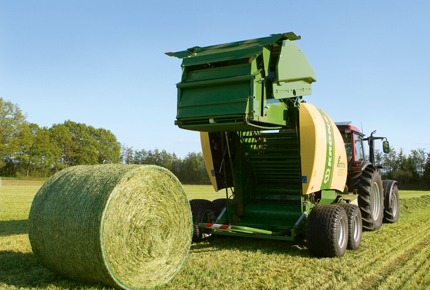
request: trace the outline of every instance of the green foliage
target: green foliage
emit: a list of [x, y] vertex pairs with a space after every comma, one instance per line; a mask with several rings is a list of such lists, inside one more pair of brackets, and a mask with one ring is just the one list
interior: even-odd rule
[[52, 145], [51, 152], [53, 156], [53, 161], [56, 172], [66, 167], [67, 164], [64, 161], [64, 156], [66, 156], [66, 151], [70, 146], [72, 138], [67, 128], [64, 124], [54, 124], [49, 130], [49, 135], [50, 141]]
[[24, 176], [41, 177], [46, 177], [66, 167], [77, 165], [91, 165], [109, 163], [119, 163], [121, 146], [112, 132], [102, 128], [97, 129], [82, 123], [77, 123], [69, 120], [61, 124], [55, 124], [50, 128], [40, 127], [36, 124], [28, 123], [17, 105], [6, 102], [0, 97], [0, 175], [12, 177]]
[[0, 98], [0, 169], [8, 163], [13, 163], [14, 156], [15, 152], [19, 151], [19, 136], [24, 129], [27, 125], [26, 117], [22, 113], [18, 106], [10, 102], [7, 102]]
[[384, 166], [382, 171], [384, 179], [388, 179], [397, 180], [400, 188], [407, 189], [430, 189], [430, 153], [426, 153], [424, 149], [415, 149], [411, 150], [410, 154], [405, 154], [401, 148], [398, 154], [392, 147], [389, 154], [381, 154], [378, 150], [375, 155], [377, 161]]
[[130, 147], [124, 145], [121, 149], [121, 162], [127, 164], [151, 164], [164, 167], [168, 169], [178, 177], [181, 182], [191, 184], [209, 184], [209, 179], [204, 162], [203, 153], [188, 153], [184, 159], [179, 158], [175, 153], [169, 153], [165, 150], [161, 151], [157, 149], [153, 150], [134, 150]]
[[51, 150], [52, 146], [49, 139], [49, 131], [45, 128], [40, 128], [37, 124], [29, 123], [21, 132], [20, 137], [19, 135], [21, 149], [19, 154], [17, 154], [16, 160], [24, 167], [27, 177], [29, 176], [30, 168], [35, 166], [52, 163], [52, 159], [53, 161]]

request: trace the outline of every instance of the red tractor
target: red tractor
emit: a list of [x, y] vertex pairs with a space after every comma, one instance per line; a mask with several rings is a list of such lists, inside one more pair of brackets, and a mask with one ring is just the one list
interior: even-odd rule
[[[376, 164], [375, 157], [374, 140], [383, 140], [383, 153], [389, 153], [389, 143], [385, 137], [374, 137], [375, 130], [366, 138], [364, 134], [358, 129], [348, 123], [336, 123], [337, 126], [343, 137], [347, 154], [348, 164], [348, 170], [347, 185], [350, 192], [356, 191], [359, 196], [358, 201], [362, 216], [363, 228], [367, 230], [376, 230], [380, 228], [383, 222], [392, 223], [396, 222], [399, 217], [399, 194], [396, 181], [392, 180], [382, 180], [380, 169], [381, 165]], [[364, 150], [363, 141], [368, 141], [369, 154], [367, 159]]]

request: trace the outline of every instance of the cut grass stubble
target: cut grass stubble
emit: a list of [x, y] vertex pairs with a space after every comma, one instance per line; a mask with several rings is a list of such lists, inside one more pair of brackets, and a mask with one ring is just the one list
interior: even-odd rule
[[[364, 232], [362, 243], [358, 251], [348, 251], [342, 259], [318, 258], [309, 256], [305, 243], [301, 241], [292, 243], [286, 242], [227, 237], [218, 237], [211, 241], [192, 245], [191, 250], [181, 270], [170, 282], [156, 289], [337, 289], [426, 289], [430, 283], [429, 228], [427, 224], [430, 217], [430, 201], [425, 198], [404, 199], [417, 192], [410, 193], [401, 191], [401, 216], [397, 224], [384, 224], [380, 230], [375, 232]], [[0, 191], [0, 205], [6, 202], [11, 206], [3, 211], [0, 229], [0, 288], [11, 289], [102, 289], [103, 287], [73, 281], [54, 274], [43, 267], [32, 254], [27, 234], [7, 226], [12, 220], [25, 229], [25, 222], [33, 196], [38, 188], [29, 189], [25, 192], [16, 186], [4, 186]], [[210, 186], [184, 186], [189, 199], [199, 198], [212, 199], [225, 197], [225, 192], [215, 193]]]

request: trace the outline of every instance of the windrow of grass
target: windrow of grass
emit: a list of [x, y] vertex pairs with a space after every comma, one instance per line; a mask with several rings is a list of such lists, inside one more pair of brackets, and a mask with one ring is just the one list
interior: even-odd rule
[[[430, 195], [408, 198], [413, 193], [401, 191], [401, 216], [396, 224], [384, 224], [380, 230], [372, 232], [364, 232], [360, 248], [356, 251], [349, 251], [341, 258], [317, 258], [309, 255], [305, 241], [288, 242], [228, 237], [217, 237], [210, 241], [192, 245], [189, 255], [178, 275], [172, 281], [156, 289], [428, 289], [430, 282]], [[0, 289], [112, 289], [102, 286], [77, 283], [57, 275], [44, 268], [32, 253], [27, 234], [27, 218], [33, 196], [38, 191], [38, 186], [18, 186], [6, 185], [0, 188]], [[225, 192], [215, 193], [210, 186], [184, 186], [189, 199], [202, 198], [211, 200], [225, 196]]]

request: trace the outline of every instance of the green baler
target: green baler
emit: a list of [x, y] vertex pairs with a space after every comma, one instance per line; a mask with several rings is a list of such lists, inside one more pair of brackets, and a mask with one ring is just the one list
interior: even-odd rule
[[194, 224], [194, 241], [200, 241], [214, 234], [281, 240], [293, 240], [300, 234], [307, 234], [308, 247], [313, 254], [321, 256], [342, 256], [347, 247], [357, 249], [361, 241], [362, 219], [360, 210], [357, 205], [357, 195], [347, 190], [348, 162], [343, 138], [337, 127], [324, 112], [303, 101], [301, 97], [312, 93], [311, 83], [316, 81], [315, 73], [304, 54], [294, 41], [301, 38], [291, 32], [256, 39], [206, 47], [196, 47], [166, 55], [182, 58], [182, 80], [177, 85], [178, 91], [176, 124], [181, 128], [200, 132], [205, 164], [211, 181], [216, 191], [226, 189], [226, 199], [211, 200], [190, 200]]

